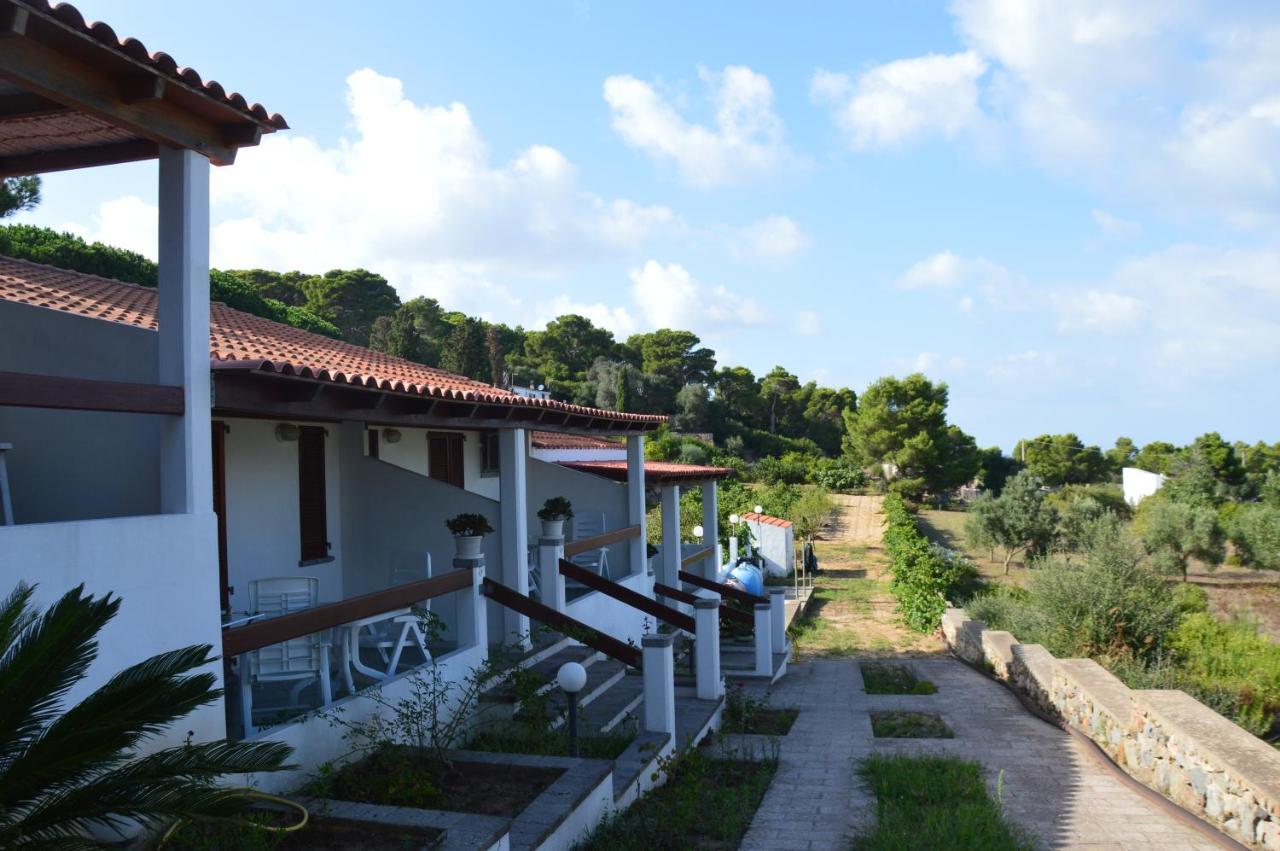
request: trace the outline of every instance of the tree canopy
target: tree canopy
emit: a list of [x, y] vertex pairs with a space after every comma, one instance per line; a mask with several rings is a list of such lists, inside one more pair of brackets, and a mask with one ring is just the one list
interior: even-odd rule
[[41, 178], [37, 175], [0, 179], [0, 218], [7, 217], [17, 212], [31, 210], [38, 206], [41, 200]]

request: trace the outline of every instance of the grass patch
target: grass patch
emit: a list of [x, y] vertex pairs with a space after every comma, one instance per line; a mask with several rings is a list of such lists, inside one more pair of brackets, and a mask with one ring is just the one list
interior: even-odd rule
[[616, 814], [602, 822], [578, 848], [584, 851], [650, 851], [654, 849], [737, 848], [777, 770], [777, 757], [760, 762], [715, 758], [699, 750], [692, 750], [671, 763], [666, 784], [651, 791], [625, 811]]
[[987, 851], [1028, 851], [1035, 847], [1029, 835], [1003, 817], [999, 805], [986, 791], [980, 763], [952, 758], [872, 755], [859, 766], [858, 773], [877, 798], [877, 825], [854, 841], [853, 848], [862, 851], [930, 851], [937, 848], [980, 849]]
[[940, 717], [933, 714], [901, 711], [871, 712], [871, 722], [874, 736], [880, 738], [954, 738], [954, 733]]
[[[547, 756], [568, 756], [568, 735], [566, 729], [532, 731], [522, 727], [514, 726], [509, 728], [500, 728], [483, 732], [465, 746], [465, 750]], [[626, 726], [604, 733], [579, 736], [579, 755], [583, 758], [614, 760], [635, 740], [636, 730]]]
[[766, 702], [747, 695], [741, 685], [732, 687], [728, 692], [722, 717], [722, 733], [767, 735], [774, 736], [784, 736], [789, 732], [799, 712], [796, 708], [777, 708], [767, 707]]
[[175, 851], [222, 851], [227, 848], [242, 851], [289, 851], [293, 849], [324, 849], [328, 851], [361, 851], [372, 847], [407, 851], [436, 846], [445, 831], [428, 828], [416, 828], [352, 821], [311, 814], [305, 826], [295, 831], [283, 832], [279, 829], [298, 823], [299, 814], [291, 811], [283, 812], [272, 809], [254, 808], [235, 821], [199, 821], [182, 824], [163, 847]]
[[918, 678], [912, 669], [908, 665], [890, 663], [866, 662], [860, 665], [865, 694], [927, 695], [936, 693], [937, 687], [930, 681]]
[[305, 787], [306, 794], [324, 798], [417, 808], [436, 809], [510, 817], [519, 813], [563, 773], [563, 769], [471, 762], [458, 759], [447, 765], [432, 761], [428, 752], [403, 746], [381, 748], [360, 760], [337, 769], [322, 770], [320, 776]]

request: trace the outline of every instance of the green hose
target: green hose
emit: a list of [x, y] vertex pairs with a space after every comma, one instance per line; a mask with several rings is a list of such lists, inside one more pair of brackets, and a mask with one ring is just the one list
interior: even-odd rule
[[[254, 822], [235, 819], [230, 820], [238, 823], [250, 825], [267, 832], [280, 833], [288, 833], [300, 830], [307, 825], [309, 818], [309, 813], [303, 805], [293, 800], [247, 788], [234, 790], [234, 797], [239, 797], [263, 800], [279, 804], [297, 811], [301, 814], [300, 820], [295, 824], [282, 827], [258, 824]], [[180, 818], [171, 825], [159, 841], [158, 847], [164, 847], [186, 821]]]

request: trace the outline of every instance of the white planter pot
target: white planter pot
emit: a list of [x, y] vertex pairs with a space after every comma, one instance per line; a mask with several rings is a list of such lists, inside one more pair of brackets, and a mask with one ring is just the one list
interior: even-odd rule
[[455, 536], [456, 545], [457, 549], [456, 554], [458, 558], [475, 558], [481, 556], [481, 548], [483, 536]]
[[559, 538], [563, 537], [563, 530], [565, 519], [559, 519], [557, 520], [541, 520], [542, 532], [542, 536], [546, 538]]

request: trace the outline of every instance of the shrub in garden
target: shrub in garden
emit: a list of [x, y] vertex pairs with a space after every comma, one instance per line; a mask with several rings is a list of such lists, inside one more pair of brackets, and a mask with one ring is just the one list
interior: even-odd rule
[[1180, 575], [1185, 581], [1191, 559], [1202, 561], [1210, 570], [1218, 566], [1224, 558], [1224, 537], [1218, 522], [1217, 510], [1212, 507], [1178, 502], [1156, 495], [1145, 500], [1138, 512], [1139, 520], [1137, 525], [1147, 552], [1157, 570], [1167, 574]]
[[842, 461], [828, 461], [820, 464], [816, 467], [816, 480], [818, 484], [829, 491], [840, 492], [850, 492], [864, 488], [867, 484], [867, 477], [864, 471], [857, 467]]
[[1280, 507], [1260, 503], [1243, 505], [1232, 514], [1230, 538], [1244, 564], [1270, 570], [1280, 570]]
[[891, 492], [884, 500], [883, 509], [886, 517], [885, 550], [889, 557], [892, 577], [891, 590], [898, 601], [898, 607], [909, 627], [918, 631], [927, 632], [936, 629], [946, 608], [948, 594], [961, 584], [972, 580], [977, 572], [971, 563], [945, 548], [932, 544], [920, 533], [914, 516], [908, 511], [901, 495]]

